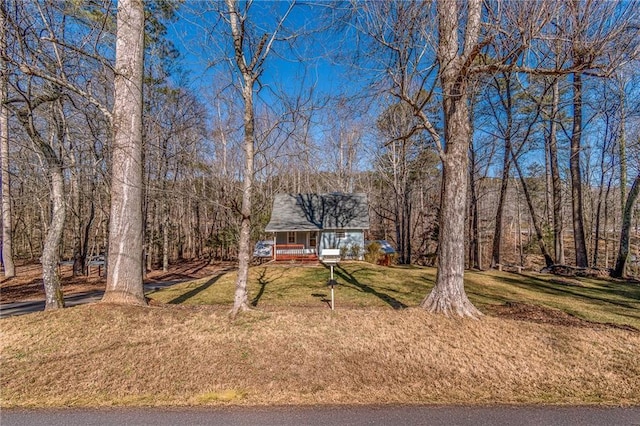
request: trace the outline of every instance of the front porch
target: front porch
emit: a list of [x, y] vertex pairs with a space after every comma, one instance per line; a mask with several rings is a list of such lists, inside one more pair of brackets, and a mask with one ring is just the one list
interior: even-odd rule
[[275, 246], [273, 260], [278, 261], [289, 261], [312, 262], [318, 261], [318, 257], [316, 248], [307, 248], [302, 244], [276, 244]]
[[273, 261], [299, 261], [303, 262], [307, 261], [312, 262], [318, 261], [318, 253], [317, 249], [318, 235], [317, 231], [291, 231], [287, 232], [276, 232], [274, 238]]

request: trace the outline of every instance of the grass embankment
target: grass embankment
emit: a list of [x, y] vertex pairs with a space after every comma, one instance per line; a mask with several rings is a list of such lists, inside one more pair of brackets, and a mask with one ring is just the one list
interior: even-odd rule
[[[628, 282], [581, 278], [577, 279], [537, 274], [518, 275], [504, 272], [488, 271], [484, 272], [466, 272], [465, 277], [465, 289], [472, 302], [485, 312], [493, 313], [496, 307], [512, 302], [529, 304], [559, 310], [588, 321], [628, 325], [640, 330], [640, 285]], [[388, 308], [399, 309], [418, 306], [434, 284], [436, 272], [435, 268], [405, 267], [382, 267], [360, 262], [343, 263], [333, 272], [339, 284], [335, 291], [336, 309], [369, 308]], [[325, 285], [329, 276], [328, 268], [321, 267], [260, 266], [251, 269], [248, 283], [251, 304], [262, 310], [278, 310], [296, 307], [315, 309], [328, 308], [331, 290]], [[149, 294], [150, 298], [161, 303], [193, 305], [214, 305], [229, 308], [233, 301], [236, 272], [184, 283]]]
[[[232, 322], [228, 318], [234, 273], [153, 293], [154, 300], [181, 304], [162, 304], [148, 308], [122, 307], [97, 304], [0, 320], [2, 330], [0, 382], [2, 406], [208, 405], [212, 404], [419, 403], [457, 404], [516, 403], [595, 404], [640, 404], [640, 332], [579, 323], [580, 327], [518, 321], [487, 315], [480, 321], [448, 319], [415, 308], [433, 281], [432, 269], [381, 268], [352, 263], [338, 274], [337, 311], [327, 309], [326, 269], [261, 267], [252, 268], [251, 297], [262, 310], [249, 313]], [[485, 312], [492, 313], [504, 300], [570, 307], [586, 319], [601, 318], [605, 321], [638, 326], [638, 292], [636, 285], [589, 280], [553, 282], [547, 277], [538, 278], [494, 273], [470, 273], [467, 286], [470, 296]], [[209, 302], [222, 303], [214, 306], [200, 304]]]

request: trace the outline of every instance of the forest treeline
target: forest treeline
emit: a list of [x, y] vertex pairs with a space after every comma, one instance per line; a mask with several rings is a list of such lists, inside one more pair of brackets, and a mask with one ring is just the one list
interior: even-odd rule
[[[465, 299], [444, 307], [444, 294], [462, 283], [463, 269], [516, 265], [536, 269], [557, 264], [608, 269], [615, 276], [640, 275], [640, 214], [637, 199], [640, 178], [639, 3], [631, 1], [469, 1], [296, 3], [219, 1], [181, 3], [168, 0], [112, 2], [7, 1], [2, 1], [2, 88], [1, 92], [3, 260], [5, 276], [14, 275], [14, 260], [43, 263], [45, 282], [57, 280], [54, 264], [71, 259], [75, 275], [86, 275], [89, 261], [99, 255], [108, 259], [108, 271], [127, 257], [147, 271], [184, 259], [202, 258], [240, 262], [234, 312], [246, 308], [246, 273], [254, 243], [264, 238], [275, 193], [365, 192], [369, 197], [371, 224], [367, 239], [388, 239], [397, 249], [399, 263], [438, 266], [438, 284], [424, 308], [473, 316], [477, 313]], [[341, 80], [329, 90], [312, 75], [328, 63], [339, 64]], [[199, 76], [186, 65], [194, 54], [208, 66]], [[277, 71], [296, 63], [297, 76], [282, 82]], [[128, 281], [123, 273], [114, 278], [113, 291], [129, 294], [114, 281]], [[138, 269], [121, 266], [135, 276]]]

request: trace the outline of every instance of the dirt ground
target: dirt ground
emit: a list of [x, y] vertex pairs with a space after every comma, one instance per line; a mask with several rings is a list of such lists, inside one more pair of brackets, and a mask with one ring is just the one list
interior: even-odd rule
[[[16, 277], [0, 280], [0, 303], [7, 303], [25, 301], [40, 300], [44, 299], [44, 290], [42, 280], [42, 265], [33, 263], [16, 266]], [[205, 260], [200, 261], [187, 261], [170, 265], [168, 271], [156, 270], [149, 272], [145, 278], [145, 283], [173, 281], [185, 281], [205, 277], [213, 274], [217, 271], [230, 265], [215, 263], [210, 263]], [[95, 267], [90, 267], [89, 276], [82, 276], [72, 277], [72, 265], [60, 265], [59, 270], [64, 295], [70, 295], [97, 290], [104, 290], [106, 283], [106, 277], [98, 275], [104, 271]]]
[[602, 329], [607, 328], [614, 328], [623, 329], [629, 331], [638, 331], [633, 326], [614, 324], [593, 322], [576, 317], [560, 310], [518, 302], [508, 302], [503, 305], [491, 306], [488, 310], [491, 316], [535, 323], [573, 327]]

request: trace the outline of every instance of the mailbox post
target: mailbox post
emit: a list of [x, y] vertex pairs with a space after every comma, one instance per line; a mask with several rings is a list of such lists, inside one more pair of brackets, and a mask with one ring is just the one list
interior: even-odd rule
[[340, 260], [340, 249], [323, 249], [321, 254], [322, 262], [330, 267], [330, 279], [327, 284], [330, 286], [331, 292], [331, 310], [335, 310], [334, 297], [334, 288], [337, 284], [337, 282], [334, 278], [334, 266], [338, 264]]

